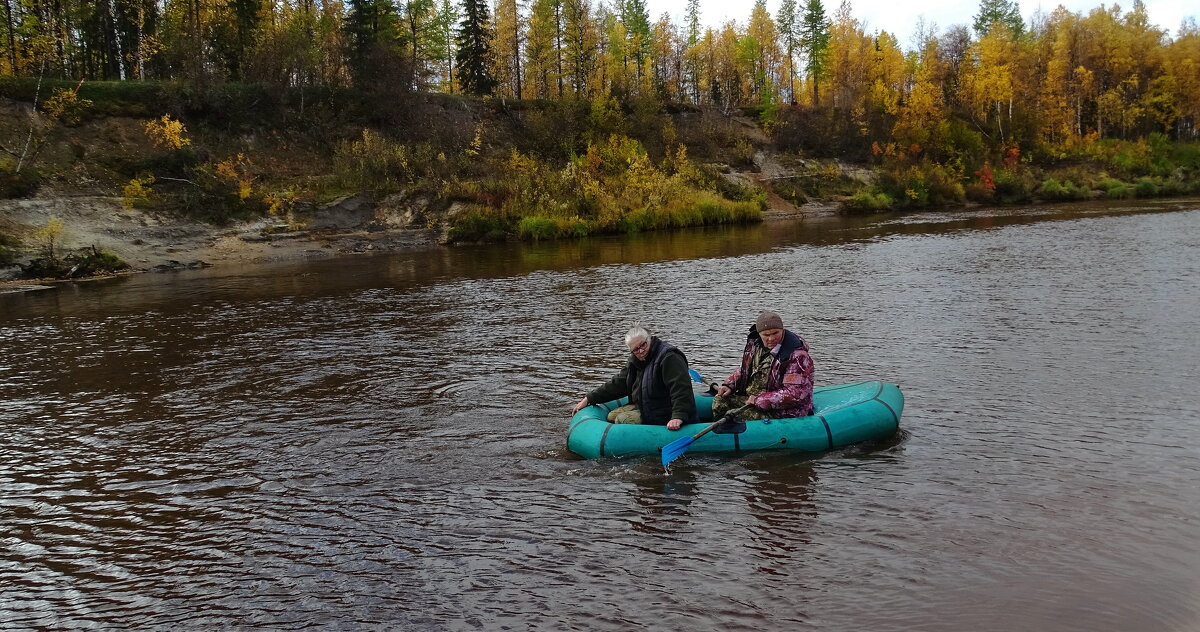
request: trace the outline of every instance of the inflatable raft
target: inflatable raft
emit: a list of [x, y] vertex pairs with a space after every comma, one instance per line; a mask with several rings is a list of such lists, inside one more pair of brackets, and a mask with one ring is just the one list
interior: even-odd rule
[[[733, 432], [721, 433], [719, 429], [699, 437], [688, 452], [736, 452], [781, 449], [820, 452], [864, 441], [883, 439], [891, 436], [898, 430], [904, 399], [898, 385], [884, 382], [873, 381], [816, 388], [813, 395], [814, 414], [808, 417], [749, 421], [743, 427], [730, 428]], [[567, 442], [569, 450], [585, 458], [650, 454], [659, 453], [665, 445], [679, 438], [695, 434], [712, 422], [712, 396], [697, 394], [695, 398], [701, 423], [689, 424], [676, 431], [668, 431], [665, 426], [617, 424], [610, 423], [605, 419], [610, 411], [626, 403], [625, 399], [587, 407], [575, 413], [568, 430]]]

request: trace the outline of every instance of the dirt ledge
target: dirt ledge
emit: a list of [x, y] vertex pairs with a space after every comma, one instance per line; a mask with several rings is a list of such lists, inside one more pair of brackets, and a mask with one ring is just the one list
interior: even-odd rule
[[[124, 208], [119, 197], [92, 195], [61, 195], [30, 199], [0, 201], [0, 230], [31, 242], [34, 231], [56, 217], [64, 226], [57, 246], [64, 252], [93, 246], [112, 252], [131, 265], [131, 272], [159, 272], [233, 264], [259, 263], [371, 253], [412, 251], [445, 247], [445, 217], [431, 223], [415, 205], [389, 203], [387, 199], [374, 202], [363, 196], [352, 196], [331, 202], [304, 219], [289, 224], [274, 217], [224, 226], [217, 226], [152, 211]], [[797, 207], [771, 192], [763, 221], [772, 221], [822, 216], [837, 212], [832, 206], [815, 203]], [[9, 291], [24, 286], [33, 289], [55, 281], [19, 279], [19, 266], [0, 268], [0, 285]], [[759, 174], [741, 174], [753, 182]]]
[[[443, 230], [435, 228], [383, 228], [343, 223], [339, 226], [297, 231], [273, 217], [225, 226], [216, 226], [147, 211], [122, 208], [120, 197], [76, 196], [39, 199], [0, 201], [0, 230], [22, 238], [29, 244], [33, 232], [56, 217], [64, 227], [58, 243], [61, 252], [94, 246], [112, 252], [131, 265], [132, 272], [167, 271], [233, 263], [256, 263], [374, 252], [437, 248], [444, 237]], [[10, 287], [17, 285], [37, 285], [36, 281], [16, 278], [21, 270], [16, 266], [0, 268], [0, 281]]]

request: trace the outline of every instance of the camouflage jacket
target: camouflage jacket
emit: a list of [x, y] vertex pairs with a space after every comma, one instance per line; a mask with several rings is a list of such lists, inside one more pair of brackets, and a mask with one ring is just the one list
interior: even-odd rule
[[[785, 335], [778, 354], [772, 362], [767, 376], [765, 392], [756, 398], [756, 407], [771, 413], [779, 418], [808, 416], [812, 414], [813, 408], [812, 402], [814, 366], [807, 343], [798, 335], [785, 329]], [[752, 381], [752, 362], [755, 349], [762, 346], [756, 327], [751, 325], [743, 354], [741, 367], [733, 373], [723, 382], [736, 393], [744, 394], [746, 386]]]

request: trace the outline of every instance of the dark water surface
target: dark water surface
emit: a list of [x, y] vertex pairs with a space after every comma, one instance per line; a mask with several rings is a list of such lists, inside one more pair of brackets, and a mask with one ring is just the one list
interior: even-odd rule
[[[2, 628], [272, 628], [452, 630], [1200, 630], [1200, 204], [1175, 202], [817, 220], [525, 247], [490, 247], [127, 278], [0, 296], [0, 622]], [[620, 336], [638, 319], [684, 349], [700, 371], [716, 378], [734, 368], [745, 328], [759, 307], [773, 307], [814, 346], [818, 385], [879, 378], [899, 383], [908, 397], [900, 437], [828, 454], [685, 455], [666, 475], [653, 457], [583, 462], [564, 451], [564, 433], [572, 402], [618, 368], [624, 357]]]

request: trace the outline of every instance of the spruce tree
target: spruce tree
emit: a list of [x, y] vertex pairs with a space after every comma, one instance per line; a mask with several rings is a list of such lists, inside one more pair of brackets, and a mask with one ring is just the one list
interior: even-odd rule
[[821, 0], [808, 0], [800, 24], [800, 39], [801, 45], [807, 56], [805, 67], [813, 86], [813, 106], [819, 105], [819, 82], [824, 77], [827, 67], [827, 54], [830, 42], [829, 21], [825, 14]]
[[492, 37], [487, 0], [464, 0], [464, 15], [457, 34], [458, 50], [456, 56], [460, 84], [465, 93], [479, 95], [491, 94], [497, 84], [489, 70], [492, 64], [490, 44]]
[[387, 53], [396, 46], [397, 39], [400, 33], [400, 18], [390, 0], [348, 0], [344, 29], [348, 42], [349, 65], [356, 81], [363, 86], [381, 74], [381, 69], [376, 65], [383, 60], [393, 58]]
[[635, 64], [635, 70], [640, 81], [645, 60], [649, 57], [651, 46], [651, 29], [648, 11], [644, 0], [626, 0], [620, 4], [620, 18], [625, 28]]
[[798, 8], [795, 0], [782, 0], [776, 20], [780, 41], [785, 52], [787, 73], [785, 80], [789, 102], [795, 104], [795, 75], [794, 64], [795, 52], [799, 47]]
[[993, 26], [998, 23], [1007, 27], [1014, 38], [1021, 36], [1024, 29], [1024, 23], [1016, 0], [981, 0], [979, 12], [975, 17], [973, 27], [979, 37], [985, 36]]

